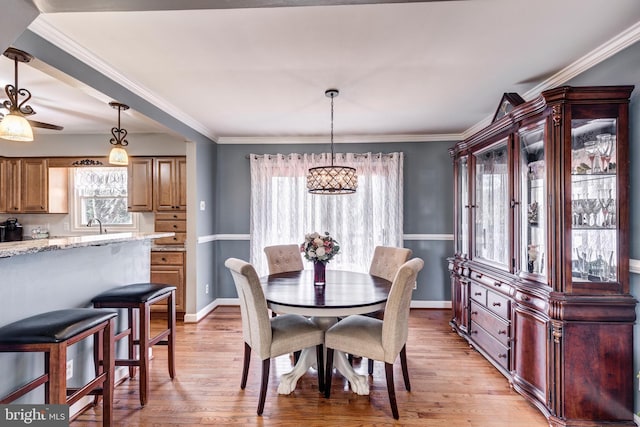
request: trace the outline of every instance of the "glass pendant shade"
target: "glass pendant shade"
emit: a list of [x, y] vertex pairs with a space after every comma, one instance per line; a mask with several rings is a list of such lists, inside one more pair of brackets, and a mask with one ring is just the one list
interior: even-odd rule
[[357, 178], [356, 171], [353, 167], [339, 166], [324, 166], [318, 167], [310, 168], [307, 177], [307, 187], [309, 192], [313, 194], [350, 194], [356, 192], [357, 184]]
[[113, 165], [125, 166], [128, 165], [128, 155], [126, 151], [123, 147], [119, 145], [115, 145], [111, 150], [109, 156], [109, 163]]
[[33, 141], [33, 132], [31, 127], [26, 118], [19, 114], [11, 113], [7, 113], [0, 122], [0, 138], [15, 141], [20, 141], [24, 142]]

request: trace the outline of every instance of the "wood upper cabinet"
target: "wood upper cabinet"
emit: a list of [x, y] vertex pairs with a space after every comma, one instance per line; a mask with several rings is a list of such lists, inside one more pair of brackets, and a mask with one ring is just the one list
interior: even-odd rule
[[21, 182], [22, 176], [21, 169], [22, 163], [20, 158], [8, 158], [4, 160], [4, 186], [2, 194], [6, 196], [5, 211], [10, 214], [14, 213], [18, 213], [22, 211], [21, 192]]
[[515, 105], [491, 124], [450, 149], [454, 167], [455, 252], [449, 260], [452, 289], [452, 328], [507, 377], [512, 387], [542, 411], [551, 426], [633, 426], [633, 334], [636, 300], [630, 293], [629, 272], [629, 130], [628, 109], [632, 86], [570, 87], [566, 86], [544, 91], [538, 98]]
[[145, 157], [130, 157], [128, 168], [128, 210], [132, 212], [149, 212], [153, 210], [153, 158]]
[[186, 158], [182, 157], [174, 158], [156, 158], [154, 164], [154, 210], [159, 211], [182, 211], [186, 210]]
[[29, 158], [22, 158], [22, 174], [21, 189], [22, 207], [21, 211], [25, 213], [43, 213], [48, 212], [48, 163], [47, 159]]

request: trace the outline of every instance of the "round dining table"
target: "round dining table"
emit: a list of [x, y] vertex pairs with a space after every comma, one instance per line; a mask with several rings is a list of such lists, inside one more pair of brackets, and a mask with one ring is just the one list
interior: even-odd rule
[[[268, 307], [274, 312], [283, 314], [287, 313], [303, 315], [311, 318], [313, 322], [326, 330], [338, 321], [338, 318], [350, 315], [371, 313], [384, 308], [392, 282], [383, 278], [360, 272], [326, 269], [325, 285], [319, 286], [314, 284], [314, 274], [312, 270], [308, 270], [280, 273], [262, 277], [261, 281]], [[289, 394], [295, 389], [298, 379], [312, 366], [316, 364], [316, 349], [308, 348], [303, 350], [294, 368], [291, 372], [282, 375], [278, 390], [278, 394]], [[347, 378], [352, 390], [359, 395], [369, 395], [368, 376], [355, 373], [345, 353], [335, 351], [334, 356], [334, 367]]]

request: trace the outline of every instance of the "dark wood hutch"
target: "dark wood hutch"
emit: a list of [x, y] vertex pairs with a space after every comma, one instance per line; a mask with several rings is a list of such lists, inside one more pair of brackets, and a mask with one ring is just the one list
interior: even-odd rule
[[506, 93], [491, 124], [450, 149], [454, 162], [455, 255], [449, 259], [453, 315], [450, 325], [505, 376], [513, 388], [542, 411], [552, 426], [589, 426], [616, 425], [633, 426], [633, 329], [636, 301], [629, 293], [629, 206], [628, 103], [633, 86], [597, 87], [565, 87], [546, 91], [530, 102]]

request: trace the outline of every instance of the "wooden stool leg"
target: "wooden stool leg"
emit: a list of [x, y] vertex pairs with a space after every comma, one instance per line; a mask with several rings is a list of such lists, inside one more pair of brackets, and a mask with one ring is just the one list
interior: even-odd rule
[[170, 378], [174, 379], [175, 375], [175, 339], [176, 323], [175, 300], [175, 292], [172, 291], [168, 300], [168, 322], [167, 326], [170, 332], [167, 339], [168, 343], [168, 365]]
[[48, 353], [49, 357], [49, 393], [48, 400], [44, 403], [57, 404], [67, 404], [66, 364], [67, 352], [67, 346], [66, 342], [50, 345]]
[[140, 304], [138, 311], [140, 319], [139, 320], [139, 355], [140, 371], [139, 375], [140, 385], [140, 402], [142, 406], [146, 405], [150, 390], [149, 379], [149, 359], [150, 317], [150, 308], [148, 303]]
[[[93, 347], [95, 376], [97, 377], [104, 372], [104, 364], [108, 363], [104, 359], [104, 333], [102, 332], [94, 334], [94, 343]], [[97, 406], [100, 401], [101, 395], [97, 394], [94, 397], [94, 405]]]
[[[135, 350], [136, 332], [137, 328], [136, 317], [133, 308], [127, 308], [128, 327], [130, 328], [130, 333], [128, 339], [128, 356], [129, 360], [134, 360], [136, 357]], [[134, 378], [136, 374], [136, 366], [129, 366], [129, 377]]]
[[102, 351], [103, 367], [106, 371], [106, 377], [102, 386], [103, 390], [103, 427], [108, 427], [112, 425], [113, 411], [113, 396], [115, 384], [115, 343], [114, 338], [116, 326], [115, 317], [108, 322], [105, 328], [100, 334], [102, 337], [99, 341], [102, 343], [101, 348]]

